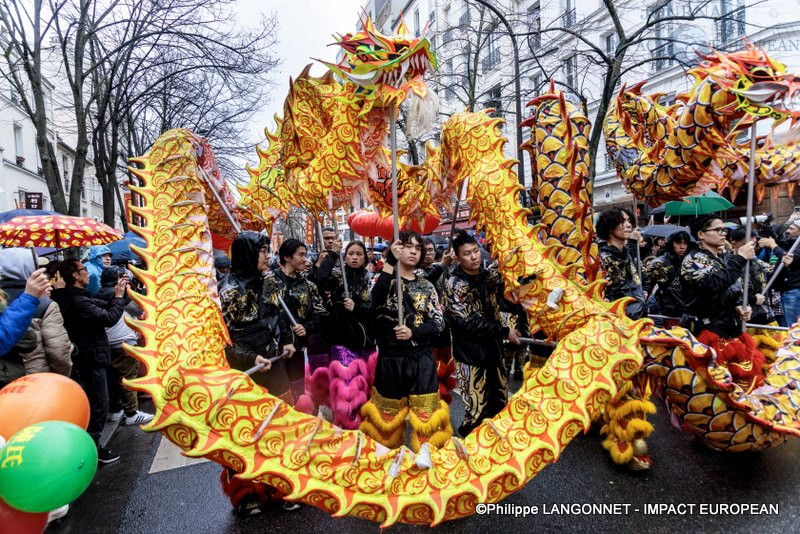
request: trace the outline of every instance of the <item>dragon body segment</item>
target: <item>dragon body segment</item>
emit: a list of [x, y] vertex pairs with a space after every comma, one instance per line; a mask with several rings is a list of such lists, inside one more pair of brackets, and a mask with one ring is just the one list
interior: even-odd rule
[[[208, 199], [195, 172], [194, 153], [182, 130], [165, 133], [146, 156], [134, 161], [144, 168], [133, 170], [146, 184], [136, 190], [147, 202], [134, 210], [147, 222], [134, 230], [148, 241], [148, 249], [138, 251], [149, 268], [134, 273], [144, 281], [148, 295], [135, 297], [145, 310], [147, 319], [130, 323], [145, 336], [145, 346], [126, 349], [147, 365], [148, 375], [129, 384], [152, 395], [157, 414], [146, 430], [158, 430], [193, 457], [205, 457], [236, 470], [242, 477], [267, 482], [293, 498], [318, 506], [337, 516], [351, 515], [391, 524], [397, 521], [430, 525], [472, 514], [477, 502], [495, 502], [523, 486], [531, 477], [558, 457], [566, 443], [588, 427], [592, 416], [616, 391], [617, 385], [637, 373], [643, 360], [637, 341], [647, 322], [629, 322], [621, 316], [621, 306], [599, 301], [594, 293], [563, 275], [568, 268], [558, 265], [551, 256], [553, 249], [538, 242], [517, 199], [519, 188], [511, 161], [504, 158], [497, 122], [484, 113], [462, 113], [448, 120], [443, 133], [442, 157], [450, 163], [454, 185], [469, 176], [468, 195], [479, 223], [485, 225], [499, 257], [507, 256], [505, 276], [509, 289], [529, 306], [529, 314], [544, 303], [548, 289], [565, 286], [565, 307], [541, 325], [561, 341], [549, 363], [527, 382], [498, 416], [482, 425], [461, 443], [453, 439], [432, 454], [434, 466], [428, 470], [416, 468], [406, 448], [398, 476], [388, 475], [398, 451], [390, 452], [357, 431], [340, 430], [314, 417], [297, 412], [227, 365], [223, 349], [229, 338], [206, 279], [211, 276], [210, 235], [206, 213]], [[516, 276], [537, 275], [531, 286], [519, 288]]]
[[792, 128], [786, 135], [763, 137], [755, 155], [756, 191], [762, 199], [767, 186], [786, 184], [792, 189], [800, 177], [800, 133], [793, 125], [800, 115], [781, 106], [781, 102], [796, 98], [800, 89], [800, 78], [787, 73], [785, 66], [774, 61], [763, 51], [753, 49], [729, 54], [717, 53], [703, 57], [704, 61], [690, 72], [697, 80], [690, 93], [676, 96], [678, 103], [667, 108], [658, 104], [662, 94], [646, 95], [641, 93], [642, 83], [628, 89], [624, 86], [611, 105], [603, 125], [609, 157], [614, 161], [619, 178], [637, 199], [655, 206], [714, 188], [722, 190], [730, 186], [733, 196], [746, 183], [750, 160], [749, 141], [741, 142], [737, 139], [754, 120], [769, 117], [780, 123], [791, 118]]
[[533, 107], [531, 117], [523, 122], [523, 126], [531, 128], [531, 138], [521, 146], [529, 152], [534, 180], [531, 193], [533, 198], [538, 198], [545, 237], [545, 244], [561, 245], [557, 259], [561, 265], [580, 265], [578, 273], [590, 282], [595, 280], [599, 267], [597, 246], [594, 240], [594, 230], [592, 218], [592, 187], [589, 168], [588, 140], [591, 126], [587, 117], [574, 105], [566, 100], [563, 92], [558, 92], [551, 86], [549, 93], [535, 99], [528, 104]]

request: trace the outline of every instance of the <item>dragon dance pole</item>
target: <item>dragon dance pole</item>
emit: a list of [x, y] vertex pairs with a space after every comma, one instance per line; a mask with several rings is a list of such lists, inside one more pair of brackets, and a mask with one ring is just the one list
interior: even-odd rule
[[[777, 266], [775, 271], [765, 286], [762, 294], [766, 295], [766, 294], [777, 279], [779, 275], [783, 269], [784, 265], [782, 260]], [[800, 237], [799, 235], [787, 253], [792, 255], [800, 244]]]
[[[757, 139], [756, 138], [756, 122], [754, 120], [751, 126], [750, 155], [748, 178], [746, 221], [746, 230], [745, 243], [751, 242], [752, 232], [753, 202], [754, 193], [755, 155]], [[750, 273], [751, 260], [747, 260], [744, 273], [743, 296], [742, 308], [746, 310], [748, 306]], [[741, 331], [745, 332], [747, 327], [746, 321], [742, 321]]]
[[[345, 298], [349, 298], [349, 294], [348, 283], [346, 277], [345, 265], [343, 257], [341, 252], [337, 254], [339, 260], [342, 276], [344, 295]], [[329, 208], [331, 211], [331, 216], [335, 232], [337, 236], [337, 240], [339, 237], [339, 231], [336, 213], [333, 211], [332, 204], [329, 197]]]
[[[393, 224], [393, 242], [399, 241], [399, 219], [398, 196], [397, 171], [397, 151], [395, 106], [391, 103], [390, 108], [390, 122], [389, 120], [390, 134], [391, 166], [392, 190]], [[395, 264], [395, 277], [397, 301], [398, 326], [403, 326], [403, 304], [401, 280], [399, 265]], [[399, 258], [396, 258], [399, 262]]]
[[[639, 240], [637, 240], [636, 245], [637, 271], [638, 273], [640, 286], [643, 285], [642, 269], [641, 252], [639, 244]], [[635, 228], [638, 228], [638, 223], [637, 208], [636, 199], [634, 195], [633, 200], [633, 210], [632, 214], [635, 224]]]

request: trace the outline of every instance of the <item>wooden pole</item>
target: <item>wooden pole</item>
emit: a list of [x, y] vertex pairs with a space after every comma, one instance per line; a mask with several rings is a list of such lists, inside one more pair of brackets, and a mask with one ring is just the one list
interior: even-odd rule
[[[399, 218], [398, 195], [397, 172], [397, 148], [395, 107], [391, 104], [390, 111], [390, 119], [389, 123], [390, 133], [391, 168], [392, 190], [393, 222], [393, 230], [394, 242], [399, 241]], [[395, 266], [395, 276], [397, 303], [398, 325], [403, 326], [403, 314], [402, 281], [399, 266], [399, 258], [397, 258], [398, 262]]]

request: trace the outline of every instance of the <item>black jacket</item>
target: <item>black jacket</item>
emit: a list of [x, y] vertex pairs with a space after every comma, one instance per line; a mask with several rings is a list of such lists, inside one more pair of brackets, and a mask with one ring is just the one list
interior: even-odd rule
[[398, 341], [393, 330], [397, 324], [397, 302], [395, 280], [395, 275], [381, 272], [371, 291], [373, 322], [373, 333], [381, 351], [397, 354], [415, 353], [422, 349], [428, 349], [445, 326], [436, 291], [430, 281], [415, 275], [414, 280], [402, 279], [403, 308], [404, 312], [403, 316], [404, 324], [412, 330], [412, 338], [408, 341]]
[[88, 289], [70, 286], [52, 291], [52, 299], [59, 305], [64, 321], [64, 325], [71, 340], [78, 350], [77, 354], [73, 354], [73, 359], [76, 365], [97, 366], [107, 365], [111, 363], [111, 350], [105, 330], [115, 325], [123, 315], [124, 299], [115, 297], [107, 301], [90, 297]]
[[324, 337], [329, 344], [345, 346], [353, 350], [362, 350], [374, 345], [374, 341], [370, 334], [371, 308], [370, 285], [371, 275], [366, 268], [355, 269], [345, 266], [348, 286], [349, 296], [354, 302], [354, 310], [350, 312], [344, 308], [344, 285], [342, 277], [341, 268], [332, 262], [328, 262], [326, 258], [317, 273], [319, 290], [326, 296], [325, 302], [329, 317], [324, 329]]
[[[309, 281], [300, 273], [295, 277], [288, 276], [279, 268], [268, 272], [263, 280], [263, 289], [262, 294], [267, 316], [280, 315], [287, 326], [287, 335], [291, 337], [291, 321], [280, 304], [278, 299], [279, 295], [284, 301], [291, 312], [295, 320], [305, 328], [307, 336], [323, 334], [322, 328], [328, 317], [328, 313], [324, 306], [316, 285]], [[299, 344], [298, 349], [307, 344], [306, 337], [294, 340]]]
[[681, 267], [682, 259], [673, 250], [669, 250], [655, 258], [647, 261], [644, 266], [645, 290], [652, 294], [653, 288], [658, 287], [655, 298], [658, 302], [661, 314], [674, 317], [681, 317], [684, 311], [684, 304], [681, 280]]
[[647, 315], [647, 309], [643, 294], [642, 282], [639, 276], [635, 258], [632, 257], [627, 247], [621, 250], [606, 242], [601, 242], [599, 246], [599, 254], [604, 277], [608, 282], [605, 291], [605, 300], [612, 302], [624, 297], [631, 297], [636, 300], [628, 304], [625, 312], [627, 316], [633, 319], [638, 319]]
[[500, 312], [500, 303], [502, 299], [502, 285], [499, 273], [481, 268], [477, 275], [469, 275], [458, 265], [445, 282], [445, 317], [451, 329], [453, 341], [453, 357], [459, 362], [478, 367], [488, 367], [501, 365], [503, 350], [503, 340], [508, 337], [510, 329], [503, 325]]
[[[800, 289], [800, 253], [795, 252], [793, 261], [788, 267], [784, 266], [780, 274], [776, 284], [777, 288], [782, 292], [794, 289]], [[772, 253], [776, 255], [780, 261], [793, 244], [794, 239], [789, 238], [777, 241], [779, 246], [772, 250]]]
[[709, 330], [723, 337], [737, 337], [741, 332], [741, 323], [735, 307], [741, 305], [743, 293], [742, 278], [746, 260], [737, 254], [715, 255], [702, 248], [689, 251], [681, 264], [681, 282], [686, 314], [695, 319], [692, 324], [688, 325], [695, 334], [699, 334], [702, 330]]

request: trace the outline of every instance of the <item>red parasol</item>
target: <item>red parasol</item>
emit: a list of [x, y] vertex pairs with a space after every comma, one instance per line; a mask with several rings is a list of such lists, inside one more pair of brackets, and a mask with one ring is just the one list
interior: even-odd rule
[[7, 247], [54, 247], [59, 249], [73, 247], [105, 244], [121, 239], [122, 235], [113, 228], [89, 218], [58, 215], [45, 215], [43, 216], [24, 216], [16, 217], [0, 225], [0, 246]]

